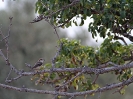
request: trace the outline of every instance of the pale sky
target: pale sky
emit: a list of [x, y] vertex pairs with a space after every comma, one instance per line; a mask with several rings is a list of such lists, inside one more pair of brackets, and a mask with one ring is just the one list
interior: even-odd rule
[[4, 0], [4, 2], [1, 0], [0, 1], [0, 10], [4, 8], [5, 8], [6, 2]]

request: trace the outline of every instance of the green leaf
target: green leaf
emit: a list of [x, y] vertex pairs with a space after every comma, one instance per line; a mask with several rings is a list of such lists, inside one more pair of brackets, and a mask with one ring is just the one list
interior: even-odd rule
[[120, 12], [121, 17], [124, 18], [125, 18], [126, 14], [126, 12], [124, 10]]
[[55, 73], [51, 73], [50, 76], [51, 79], [53, 79], [57, 76], [56, 75]]
[[81, 20], [80, 26], [82, 26], [84, 23], [84, 19], [82, 17]]

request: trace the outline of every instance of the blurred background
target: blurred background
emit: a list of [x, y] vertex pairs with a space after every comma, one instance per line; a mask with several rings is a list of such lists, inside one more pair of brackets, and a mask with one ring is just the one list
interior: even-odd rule
[[[2, 2], [2, 0], [1, 0], [0, 5], [0, 27], [4, 35], [7, 35], [8, 31], [9, 23], [9, 16], [13, 17], [12, 25], [11, 30], [11, 35], [9, 41], [10, 58], [10, 62], [18, 69], [23, 69], [26, 71], [30, 70], [25, 66], [25, 63], [28, 63], [32, 65], [40, 58], [44, 58], [47, 62], [51, 62], [52, 57], [55, 55], [57, 43], [58, 38], [57, 37], [55, 33], [54, 35], [54, 30], [47, 22], [43, 21], [36, 23], [32, 24], [28, 23], [30, 22], [37, 16], [35, 13], [35, 4], [36, 0], [28, 0], [30, 1], [24, 0], [17, 0], [15, 1], [11, 0]], [[67, 29], [57, 29], [60, 37], [61, 38], [65, 37], [66, 38], [75, 39], [80, 40], [83, 45], [97, 47], [100, 45], [103, 40], [101, 38], [97, 37], [96, 39], [92, 39], [91, 35], [87, 30], [87, 25], [91, 20], [88, 19], [83, 27], [78, 27], [74, 26]], [[0, 88], [0, 95], [1, 99], [51, 99], [55, 96], [50, 95], [20, 92], [17, 92], [17, 91]], [[124, 99], [132, 99], [132, 85], [126, 89], [126, 93], [125, 95], [121, 95], [118, 93], [112, 93], [116, 91], [114, 90], [102, 93], [99, 93], [94, 96], [88, 96], [87, 99], [96, 99], [100, 96], [101, 99], [115, 99], [119, 98]], [[46, 85], [40, 85], [36, 86], [34, 81], [29, 80], [32, 77], [22, 77], [22, 78], [9, 84], [10, 85], [18, 87], [22, 87], [24, 85], [28, 88], [35, 88], [45, 90], [49, 90], [53, 89], [50, 86]], [[8, 66], [6, 66], [5, 62], [1, 56], [0, 58], [0, 83], [5, 83], [5, 80], [9, 72], [9, 70]], [[109, 74], [105, 74], [107, 75], [101, 75], [98, 80], [98, 81], [102, 87], [102, 85], [110, 84], [115, 81], [116, 83], [116, 77]], [[4, 42], [0, 42], [0, 47], [4, 52], [5, 47]], [[76, 97], [73, 99], [81, 99], [81, 97]], [[68, 97], [64, 97], [63, 99], [68, 99]], [[16, 76], [12, 73], [12, 77]], [[98, 40], [98, 43], [95, 41]], [[2, 39], [1, 36], [0, 39]]]

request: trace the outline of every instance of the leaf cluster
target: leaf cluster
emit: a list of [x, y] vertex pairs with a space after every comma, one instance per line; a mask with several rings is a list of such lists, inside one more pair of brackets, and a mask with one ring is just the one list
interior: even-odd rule
[[[78, 68], [86, 66], [93, 68], [102, 68], [99, 66], [108, 62], [113, 62], [113, 63], [121, 65], [130, 61], [126, 59], [129, 59], [131, 56], [131, 52], [133, 48], [133, 46], [132, 44], [128, 46], [123, 45], [117, 41], [112, 41], [112, 39], [113, 37], [108, 38], [102, 43], [100, 47], [95, 49], [91, 47], [87, 46], [84, 46], [79, 43], [81, 42], [76, 40], [62, 39], [60, 40], [63, 44], [59, 54], [56, 59], [55, 62], [55, 68]], [[100, 87], [98, 84], [94, 83], [92, 82], [94, 82], [91, 77], [85, 76], [88, 74], [84, 73], [78, 76], [79, 72], [54, 72], [52, 73], [47, 73], [36, 75], [37, 79], [38, 79], [36, 84], [40, 83], [44, 84], [45, 83], [54, 84], [56, 90], [56, 87], [59, 88], [65, 84], [65, 87], [62, 87], [64, 88], [56, 91], [67, 91], [68, 89], [75, 88], [75, 90], [85, 91], [86, 90], [92, 90], [96, 89]], [[119, 76], [116, 78], [120, 81], [122, 81], [127, 79], [132, 76], [131, 75], [132, 73], [130, 69], [125, 69], [127, 70], [113, 71], [115, 72], [111, 72]], [[52, 64], [53, 63], [48, 63], [44, 65], [41, 70], [51, 68]], [[94, 75], [94, 74], [95, 73], [91, 74]], [[113, 65], [108, 65], [111, 66]], [[73, 79], [72, 81], [70, 80]]]
[[[132, 62], [132, 55], [133, 44], [127, 45], [123, 37], [125, 37], [129, 39], [129, 40], [133, 42], [133, 37], [131, 34], [132, 27], [133, 23], [133, 1], [129, 0], [73, 0], [71, 3], [71, 0], [38, 0], [36, 3], [36, 12], [48, 19], [49, 19], [51, 23], [59, 27], [63, 28], [72, 26], [72, 22], [73, 23], [77, 26], [78, 26], [77, 19], [81, 19], [80, 26], [84, 25], [84, 21], [89, 17], [94, 20], [93, 21], [92, 23], [88, 22], [88, 31], [92, 33], [92, 37], [95, 38], [99, 33], [100, 37], [106, 38], [99, 48], [95, 48], [88, 46], [84, 46], [80, 44], [80, 41], [74, 40], [62, 39], [60, 40], [63, 44], [59, 54], [56, 58], [55, 63], [56, 64], [54, 64], [56, 68], [78, 68], [86, 66], [89, 67], [96, 69], [96, 68], [100, 69], [104, 69], [106, 67], [101, 67], [104, 65], [109, 62], [110, 62], [114, 63], [107, 66], [109, 67], [114, 66], [113, 64], [116, 64], [120, 66], [125, 64], [128, 63]], [[57, 91], [66, 91], [72, 87], [74, 87], [76, 91], [77, 90], [93, 90], [100, 87], [97, 83], [87, 76], [86, 77], [86, 73], [72, 72], [60, 72], [53, 73], [48, 73], [46, 78], [43, 75], [40, 81], [39, 82], [42, 80], [44, 82], [48, 81], [55, 85], [55, 90], [58, 86]], [[131, 69], [125, 69], [127, 70], [112, 71], [114, 72], [111, 72], [116, 74], [119, 81], [123, 81], [126, 80], [131, 77], [132, 71], [131, 73]], [[47, 68], [51, 68], [53, 64], [49, 63], [44, 65], [44, 69]], [[119, 39], [122, 40], [125, 44], [126, 45], [122, 45], [119, 41], [115, 41]], [[92, 75], [94, 74], [93, 72]], [[59, 89], [62, 88], [64, 89]]]
[[[50, 17], [51, 22], [54, 24], [63, 28], [72, 26], [72, 22], [73, 23], [77, 26], [78, 25], [77, 20], [78, 17], [81, 21], [79, 25], [81, 26], [84, 25], [84, 22], [88, 16], [89, 17], [94, 20], [89, 25], [89, 21], [88, 24], [88, 31], [92, 33], [92, 37], [94, 37], [98, 34], [102, 37], [104, 38], [110, 36], [111, 34], [112, 33], [116, 35], [121, 35], [128, 38], [132, 41], [133, 41], [133, 38], [130, 38], [126, 35], [129, 35], [133, 24], [133, 1], [129, 0], [79, 0], [79, 2], [75, 4], [70, 2], [70, 0], [38, 0], [36, 3], [36, 12], [45, 16]], [[55, 13], [56, 12], [58, 13]]]

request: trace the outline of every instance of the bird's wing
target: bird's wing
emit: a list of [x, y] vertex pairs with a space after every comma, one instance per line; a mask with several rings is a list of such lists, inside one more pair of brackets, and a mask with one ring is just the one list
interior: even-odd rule
[[31, 68], [35, 68], [38, 67], [42, 65], [42, 62], [38, 62]]

